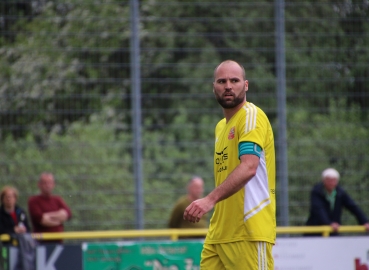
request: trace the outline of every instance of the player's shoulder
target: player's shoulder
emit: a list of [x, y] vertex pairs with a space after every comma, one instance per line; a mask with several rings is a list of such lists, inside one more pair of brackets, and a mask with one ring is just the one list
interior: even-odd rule
[[251, 102], [246, 102], [243, 107], [246, 112], [257, 112], [259, 114], [266, 115], [264, 111], [258, 106]]
[[223, 128], [226, 124], [226, 118], [224, 118], [219, 121], [218, 122], [216, 125], [215, 130], [218, 130]]
[[222, 125], [226, 124], [226, 118], [222, 118], [224, 119], [219, 120], [216, 126]]
[[245, 117], [250, 122], [259, 121], [268, 120], [268, 118], [264, 111], [261, 108], [250, 102], [246, 102], [242, 108], [237, 112], [236, 118], [240, 121], [244, 121]]

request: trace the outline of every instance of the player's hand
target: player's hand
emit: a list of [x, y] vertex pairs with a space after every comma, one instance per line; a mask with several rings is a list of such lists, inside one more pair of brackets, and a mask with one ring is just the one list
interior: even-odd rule
[[214, 203], [213, 203], [206, 197], [194, 201], [185, 209], [183, 217], [184, 219], [194, 223], [199, 222], [202, 216], [208, 212], [214, 207]]
[[364, 226], [367, 232], [368, 230], [369, 232], [369, 223], [365, 223]]

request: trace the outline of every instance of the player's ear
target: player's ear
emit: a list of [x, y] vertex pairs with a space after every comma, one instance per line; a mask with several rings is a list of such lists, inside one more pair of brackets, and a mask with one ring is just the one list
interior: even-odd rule
[[248, 80], [245, 80], [244, 84], [245, 82], [245, 92], [249, 91], [248, 90]]

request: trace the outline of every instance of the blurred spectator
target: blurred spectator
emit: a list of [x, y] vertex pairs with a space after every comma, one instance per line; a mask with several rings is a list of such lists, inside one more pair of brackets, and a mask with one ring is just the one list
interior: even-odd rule
[[[33, 231], [37, 233], [48, 232], [63, 232], [64, 228], [63, 223], [71, 218], [71, 213], [70, 209], [61, 197], [52, 194], [53, 190], [55, 186], [55, 182], [53, 174], [47, 172], [43, 172], [40, 176], [38, 183], [38, 187], [40, 191], [40, 194], [35, 196], [30, 197], [28, 201], [28, 205], [30, 217], [33, 225]], [[53, 242], [63, 242], [59, 240], [57, 241], [47, 241], [48, 243]]]
[[[184, 228], [188, 229], [195, 228], [207, 228], [208, 226], [207, 215], [203, 216], [198, 223], [193, 223], [183, 219], [183, 215], [184, 211], [189, 204], [194, 201], [198, 199], [202, 198], [204, 190], [204, 182], [202, 178], [198, 176], [194, 176], [187, 185], [187, 194], [180, 197], [177, 201], [172, 210], [168, 225], [169, 228], [180, 228], [184, 229]], [[195, 237], [179, 237], [182, 238], [196, 238]], [[206, 236], [195, 236], [198, 237], [203, 238]]]
[[18, 247], [18, 257], [14, 258], [15, 265], [14, 269], [31, 270], [35, 270], [35, 242], [29, 232], [31, 231], [29, 225], [26, 213], [24, 210], [17, 205], [17, 201], [19, 194], [17, 189], [11, 186], [4, 186], [1, 191], [0, 196], [1, 201], [0, 218], [0, 234], [9, 234], [11, 237], [11, 241], [6, 241], [5, 244], [12, 244]]
[[17, 201], [19, 194], [17, 189], [11, 186], [4, 186], [1, 191], [0, 196], [1, 201], [0, 216], [0, 234], [6, 234], [23, 233], [30, 232], [30, 229], [26, 213], [24, 210], [17, 205]]
[[[334, 232], [330, 235], [338, 235], [338, 230], [341, 223], [342, 210], [345, 208], [351, 212], [356, 218], [359, 224], [364, 225], [367, 231], [369, 227], [368, 219], [364, 213], [355, 202], [342, 187], [338, 185], [340, 177], [338, 171], [332, 168], [327, 168], [322, 173], [322, 181], [314, 186], [311, 192], [310, 201], [310, 213], [306, 225], [309, 226], [330, 225]], [[317, 234], [308, 234], [312, 236]]]

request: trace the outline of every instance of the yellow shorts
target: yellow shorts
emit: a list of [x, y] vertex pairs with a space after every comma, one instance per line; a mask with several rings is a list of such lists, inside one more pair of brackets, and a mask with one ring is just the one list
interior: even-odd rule
[[235, 242], [218, 244], [204, 244], [201, 256], [200, 270], [221, 270], [225, 269], [230, 270], [274, 270], [274, 260], [272, 254], [272, 250], [273, 244], [267, 242], [253, 241], [239, 241]]

